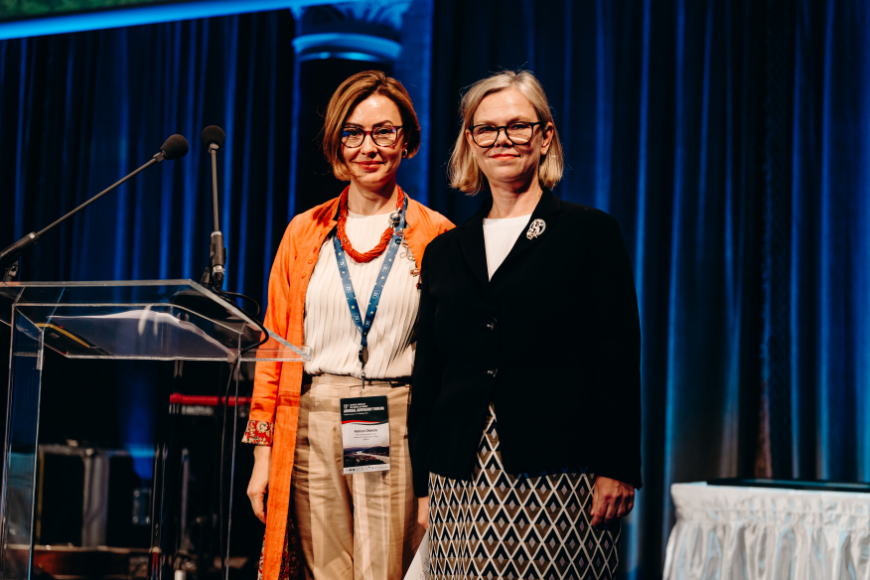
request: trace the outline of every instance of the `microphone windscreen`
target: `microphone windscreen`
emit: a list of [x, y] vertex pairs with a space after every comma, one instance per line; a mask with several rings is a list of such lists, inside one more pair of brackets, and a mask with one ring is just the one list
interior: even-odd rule
[[172, 160], [180, 158], [186, 155], [189, 150], [189, 144], [185, 137], [178, 134], [174, 134], [168, 138], [164, 144], [160, 147], [165, 159]]
[[219, 148], [223, 146], [226, 138], [225, 132], [219, 127], [215, 125], [210, 125], [203, 129], [201, 133], [202, 144], [207, 148], [212, 143], [217, 144]]

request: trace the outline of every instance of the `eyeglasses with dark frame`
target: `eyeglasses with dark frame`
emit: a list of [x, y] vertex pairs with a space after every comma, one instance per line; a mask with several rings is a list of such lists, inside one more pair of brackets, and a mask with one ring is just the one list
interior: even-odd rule
[[373, 142], [379, 146], [392, 146], [397, 140], [399, 131], [404, 126], [386, 125], [374, 125], [370, 131], [364, 131], [361, 127], [351, 126], [342, 127], [341, 132], [341, 141], [343, 145], [349, 148], [356, 148], [362, 146], [366, 135], [369, 135]]
[[483, 124], [472, 126], [470, 131], [473, 141], [479, 146], [485, 148], [493, 147], [498, 140], [498, 136], [501, 130], [504, 130], [508, 140], [515, 145], [527, 144], [532, 138], [534, 131], [534, 126], [544, 124], [544, 122], [522, 122], [518, 121], [504, 126], [495, 126], [488, 124]]

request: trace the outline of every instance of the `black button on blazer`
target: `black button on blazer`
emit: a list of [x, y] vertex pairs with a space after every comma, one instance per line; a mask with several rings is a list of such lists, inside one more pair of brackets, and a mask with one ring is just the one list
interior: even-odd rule
[[426, 249], [421, 271], [422, 285], [418, 336], [408, 428], [415, 494], [428, 495], [428, 472], [463, 480], [471, 475], [489, 403], [494, 405], [504, 467], [510, 473], [534, 472], [546, 469], [588, 466], [592, 472], [640, 487], [640, 326], [631, 264], [616, 221], [603, 211], [563, 201], [545, 190], [531, 217], [530, 225], [541, 219], [543, 224], [523, 232], [506, 258], [489, 281], [482, 223], [491, 207], [491, 200], [484, 202], [477, 214], [466, 223], [435, 238]]

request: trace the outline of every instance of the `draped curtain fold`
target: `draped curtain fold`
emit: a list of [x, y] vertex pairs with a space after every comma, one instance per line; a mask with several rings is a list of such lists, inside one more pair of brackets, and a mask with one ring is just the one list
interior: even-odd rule
[[[764, 116], [764, 13], [747, 2], [533, 2], [518, 0], [501, 3], [513, 26], [489, 17], [489, 4], [453, 2], [439, 3], [437, 26], [454, 34], [436, 34], [433, 85], [450, 95], [499, 67], [533, 69], [547, 91], [566, 153], [566, 172], [556, 192], [561, 198], [606, 210], [617, 218], [633, 259], [641, 309], [643, 341], [643, 450], [645, 487], [639, 492], [634, 513], [624, 522], [622, 571], [631, 577], [660, 575], [663, 544], [672, 525], [669, 483], [731, 475], [752, 475], [758, 428], [760, 306], [759, 202], [762, 198]], [[452, 192], [440, 197], [433, 191], [429, 196], [436, 208], [456, 215], [466, 213], [473, 204]], [[447, 121], [456, 117], [454, 102], [446, 102], [437, 112]], [[447, 142], [432, 147], [433, 153], [447, 150]], [[444, 153], [430, 165], [442, 166]]]
[[208, 260], [209, 237], [213, 228], [210, 163], [198, 133], [210, 123], [224, 128], [230, 138], [217, 154], [221, 198], [220, 223], [228, 248], [228, 287], [261, 298], [275, 249], [287, 224], [290, 146], [289, 131], [293, 92], [292, 15], [286, 11], [198, 20], [0, 42], [0, 180], [3, 184], [0, 224], [3, 243], [10, 243], [33, 230], [38, 230], [150, 159], [172, 133], [188, 137], [191, 151], [184, 158], [152, 167], [45, 236], [22, 260], [22, 280], [86, 280], [191, 278], [198, 280]]
[[790, 374], [788, 383], [778, 386], [788, 407], [777, 410], [790, 418], [790, 429], [778, 431], [783, 440], [781, 457], [774, 457], [774, 469], [785, 476], [870, 481], [870, 335], [870, 279], [870, 241], [868, 237], [870, 182], [870, 42], [866, 33], [870, 20], [870, 8], [864, 2], [839, 0], [822, 5], [806, 0], [796, 5], [793, 129], [793, 144], [790, 154], [792, 174], [789, 267], [790, 302], [788, 324]]
[[[438, 0], [432, 25], [434, 40], [428, 164], [429, 204], [458, 223], [470, 215], [480, 201], [448, 189], [444, 168], [458, 128], [457, 105], [461, 89], [495, 69], [525, 67], [535, 71], [546, 89], [566, 151], [567, 171], [556, 192], [561, 198], [605, 209], [618, 219], [632, 257], [642, 316], [644, 488], [623, 528], [622, 573], [634, 577], [658, 577], [672, 516], [670, 483], [736, 475], [870, 480], [870, 232], [870, 45], [867, 8], [861, 0], [802, 1], [516, 0], [469, 2]], [[0, 246], [39, 228], [149, 158], [171, 132], [192, 138], [187, 158], [160, 164], [42, 240], [23, 261], [23, 280], [198, 277], [206, 261], [211, 220], [208, 158], [195, 136], [204, 125], [221, 124], [230, 137], [221, 153], [222, 225], [229, 244], [229, 289], [262, 297], [270, 264], [288, 216], [309, 208], [295, 207], [289, 187], [293, 65], [291, 15], [285, 11], [0, 43]]]

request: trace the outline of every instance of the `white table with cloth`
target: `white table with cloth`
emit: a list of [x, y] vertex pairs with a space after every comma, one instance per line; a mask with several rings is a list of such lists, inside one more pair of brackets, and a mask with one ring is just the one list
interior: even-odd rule
[[717, 486], [700, 483], [672, 484], [671, 492], [676, 511], [676, 523], [669, 537], [664, 570], [664, 580], [830, 580], [837, 579], [870, 580], [870, 493], [773, 488]]

